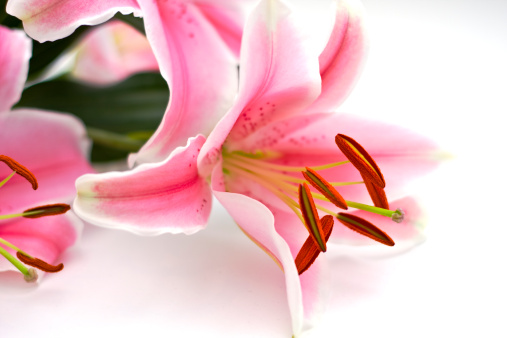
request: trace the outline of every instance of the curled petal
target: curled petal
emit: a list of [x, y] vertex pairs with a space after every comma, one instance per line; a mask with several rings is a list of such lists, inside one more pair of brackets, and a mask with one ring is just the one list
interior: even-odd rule
[[208, 135], [232, 104], [237, 92], [238, 81], [236, 60], [215, 29], [195, 4], [191, 2], [161, 1], [138, 1], [143, 11], [146, 27], [146, 33], [159, 64], [161, 73], [168, 83], [171, 92], [169, 104], [159, 128], [137, 154], [133, 154], [129, 159], [130, 166], [136, 163], [152, 163], [165, 160], [176, 147], [185, 145], [188, 138], [199, 134]]
[[200, 0], [194, 2], [196, 4], [204, 15], [213, 25], [224, 41], [237, 57], [239, 57], [240, 48], [245, 18], [255, 1], [249, 0], [234, 1], [228, 0]]
[[358, 79], [365, 59], [367, 47], [367, 43], [364, 31], [363, 14], [363, 6], [356, 0], [344, 0], [333, 2], [335, 6], [335, 22], [327, 44], [323, 51], [319, 57], [320, 71], [322, 79], [322, 92], [318, 98], [306, 111], [314, 113], [317, 112], [330, 112], [335, 110], [348, 96]]
[[137, 72], [150, 71], [158, 71], [158, 64], [152, 51], [148, 41], [144, 35], [131, 26], [120, 21], [111, 21], [92, 30], [77, 47], [76, 61], [72, 71], [72, 75], [80, 80], [87, 81], [96, 84], [104, 85], [120, 81]]
[[0, 114], [8, 111], [20, 98], [27, 75], [28, 69], [28, 61], [31, 55], [31, 40], [20, 30], [12, 30], [0, 25]]
[[214, 190], [214, 194], [219, 201], [228, 211], [245, 234], [274, 260], [283, 271], [285, 276], [286, 287], [287, 296], [292, 319], [293, 332], [296, 334], [301, 332], [303, 324], [303, 298], [300, 281], [290, 248], [283, 238], [279, 235], [275, 229], [274, 223], [275, 221], [271, 212], [262, 203], [243, 195]]
[[216, 162], [215, 152], [222, 147], [226, 139], [232, 150], [242, 150], [241, 143], [247, 137], [272, 122], [300, 114], [303, 109], [313, 102], [320, 92], [320, 77], [318, 69], [318, 51], [311, 47], [310, 40], [298, 28], [298, 22], [287, 6], [280, 1], [269, 1], [263, 0], [254, 10], [247, 21], [244, 32], [240, 65], [240, 84], [238, 96], [234, 105], [219, 123], [210, 135], [199, 157], [200, 174], [207, 176]]
[[68, 36], [80, 25], [94, 25], [99, 24], [108, 20], [117, 12], [124, 14], [134, 13], [136, 16], [140, 16], [139, 6], [135, 0], [76, 0], [69, 1], [53, 0], [42, 1], [38, 0], [16, 0], [14, 1], [8, 1], [6, 8], [7, 13], [16, 17], [23, 21], [23, 25], [27, 34], [39, 42], [52, 41]]
[[73, 210], [83, 219], [96, 225], [127, 230], [142, 235], [155, 235], [163, 233], [195, 233], [206, 225], [211, 208], [211, 193], [207, 182], [198, 175], [196, 164], [197, 155], [204, 141], [203, 135], [189, 140], [186, 147], [177, 148], [165, 162], [141, 165], [132, 170], [124, 172], [114, 172], [92, 175], [85, 175], [76, 180], [77, 196], [74, 203]]

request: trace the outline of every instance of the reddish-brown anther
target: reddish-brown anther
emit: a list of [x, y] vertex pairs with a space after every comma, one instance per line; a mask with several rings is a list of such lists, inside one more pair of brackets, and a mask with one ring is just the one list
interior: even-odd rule
[[379, 168], [374, 160], [360, 144], [353, 139], [343, 134], [337, 134], [335, 138], [336, 144], [347, 158], [356, 168], [361, 174], [365, 181], [369, 181], [378, 186], [384, 188], [385, 186], [385, 180]]
[[357, 232], [374, 240], [386, 245], [390, 246], [394, 246], [395, 242], [384, 232], [371, 223], [359, 217], [350, 214], [344, 213], [339, 213], [337, 219], [343, 224], [352, 230]]
[[[303, 245], [298, 254], [295, 260], [295, 263], [298, 270], [299, 275], [306, 271], [313, 263], [319, 255], [321, 251], [315, 244], [313, 239], [309, 236]], [[326, 242], [328, 241], [333, 228], [334, 223], [333, 216], [327, 215], [321, 218], [321, 222]]]
[[39, 212], [33, 214], [23, 215], [23, 217], [28, 218], [36, 218], [55, 215], [63, 214], [70, 210], [70, 205], [62, 203], [57, 203], [59, 204], [53, 204], [40, 206], [28, 209], [22, 213]]
[[372, 183], [368, 180], [363, 177], [364, 182], [370, 196], [375, 206], [380, 208], [389, 209], [389, 205], [384, 189]]
[[16, 161], [9, 157], [5, 155], [0, 155], [0, 161], [3, 162], [12, 170], [23, 177], [32, 184], [32, 187], [35, 191], [38, 187], [38, 184], [36, 179], [34, 175], [25, 167]]
[[306, 166], [306, 173], [304, 170], [302, 173], [305, 178], [310, 184], [327, 198], [331, 202], [338, 207], [347, 210], [348, 208], [346, 202], [342, 196], [338, 192], [335, 188], [314, 170]]
[[43, 271], [53, 273], [61, 271], [64, 267], [63, 263], [57, 264], [59, 265], [54, 266], [44, 261], [37, 258], [31, 257], [29, 257], [25, 255], [18, 251], [16, 254], [19, 260], [24, 263], [31, 266]]
[[326, 241], [325, 243], [322, 227], [311, 193], [307, 184], [304, 183], [299, 185], [299, 203], [301, 210], [302, 215], [305, 222], [306, 227], [314, 241], [316, 245], [320, 247], [321, 251], [326, 252]]

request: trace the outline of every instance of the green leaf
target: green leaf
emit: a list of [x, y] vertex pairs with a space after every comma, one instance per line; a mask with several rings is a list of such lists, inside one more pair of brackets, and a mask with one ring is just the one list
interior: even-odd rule
[[89, 26], [80, 26], [68, 37], [51, 42], [50, 41], [42, 43], [33, 40], [32, 56], [30, 60], [29, 73], [29, 79], [32, 79], [38, 76], [42, 70], [43, 70], [65, 51], [69, 49], [79, 42], [79, 40], [93, 27]]
[[[120, 83], [110, 86], [102, 87], [79, 83], [66, 79], [58, 79], [37, 84], [24, 90], [21, 98], [15, 108], [27, 107], [54, 111], [71, 113], [82, 119], [88, 128], [94, 128], [106, 132], [118, 134], [120, 142], [122, 136], [128, 136], [134, 141], [130, 134], [138, 135], [145, 131], [152, 132], [158, 127], [167, 106], [169, 95], [169, 90], [166, 82], [159, 73], [141, 73], [133, 76]], [[98, 144], [104, 134], [96, 131], [94, 135], [98, 135], [92, 153], [92, 161], [99, 161], [110, 160], [123, 157], [135, 148], [128, 147], [122, 151], [106, 149]]]
[[22, 28], [22, 24], [20, 20], [6, 13], [6, 8], [7, 0], [0, 0], [0, 24], [7, 27], [14, 28]]
[[128, 24], [137, 30], [144, 35], [146, 35], [144, 26], [144, 22], [142, 18], [135, 17], [133, 14], [127, 15], [123, 15], [120, 13], [118, 13], [113, 17]]

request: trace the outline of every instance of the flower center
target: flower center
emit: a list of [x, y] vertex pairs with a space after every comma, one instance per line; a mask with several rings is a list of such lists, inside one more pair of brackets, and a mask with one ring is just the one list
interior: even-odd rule
[[[338, 219], [342, 224], [359, 233], [391, 247], [395, 243], [389, 236], [372, 224], [356, 216], [332, 211], [329, 203], [346, 210], [350, 207], [381, 215], [387, 217], [398, 223], [403, 220], [404, 214], [402, 210], [390, 210], [384, 191], [385, 183], [383, 175], [373, 159], [355, 140], [339, 133], [336, 137], [336, 143], [348, 160], [313, 167], [291, 166], [281, 164], [274, 162], [280, 157], [278, 153], [258, 151], [251, 153], [240, 151], [229, 151], [224, 148], [222, 152], [223, 160], [223, 171], [226, 178], [226, 188], [230, 190], [227, 183], [228, 179], [233, 180], [241, 178], [255, 182], [273, 194], [296, 214], [309, 231], [310, 236], [303, 246], [296, 260], [300, 273], [304, 272], [317, 257], [320, 252], [326, 251], [326, 243], [333, 228], [333, 218]], [[361, 175], [364, 181], [329, 182], [322, 176], [327, 169], [343, 165], [353, 165]], [[336, 189], [342, 186], [364, 184], [375, 205], [370, 205], [344, 199]], [[320, 219], [317, 210], [327, 215]], [[309, 189], [307, 182], [315, 189]], [[314, 203], [314, 200], [326, 202]]]
[[[8, 261], [24, 275], [25, 282], [35, 282], [38, 277], [36, 270], [32, 268], [27, 268], [24, 264], [31, 266], [46, 272], [57, 272], [63, 270], [63, 264], [59, 264], [54, 266], [38, 258], [34, 257], [3, 238], [0, 237], [0, 255], [4, 256]], [[53, 215], [63, 214], [69, 210], [71, 206], [61, 203], [59, 204], [44, 205], [28, 209], [20, 213], [0, 215], [0, 220], [2, 220], [19, 217], [31, 218], [35, 218]], [[7, 183], [15, 174], [19, 174], [29, 182], [34, 190], [38, 189], [38, 184], [34, 175], [25, 167], [8, 156], [0, 155], [0, 161], [6, 164], [13, 172], [0, 182], [0, 188]], [[12, 251], [16, 252], [17, 259], [11, 253]], [[2, 231], [2, 224], [0, 224], [0, 236]]]
[[[259, 151], [252, 153], [247, 153], [240, 151], [229, 152], [225, 150], [222, 152], [223, 158], [223, 170], [225, 175], [234, 178], [242, 177], [246, 179], [254, 181], [271, 192], [298, 215], [303, 222], [303, 220], [299, 205], [297, 201], [299, 185], [308, 182], [322, 187], [322, 190], [328, 190], [327, 195], [317, 191], [311, 191], [311, 195], [313, 199], [330, 202], [336, 205], [335, 192], [330, 192], [328, 186], [335, 187], [350, 185], [365, 184], [365, 181], [356, 181], [330, 182], [324, 181], [320, 175], [316, 176], [316, 172], [350, 163], [350, 161], [342, 161], [319, 166], [310, 167], [290, 166], [278, 164], [271, 162], [279, 156], [273, 153], [267, 153]], [[400, 211], [395, 211], [347, 200], [345, 206], [339, 206], [343, 209], [347, 209], [346, 206], [367, 211], [388, 217], [392, 217], [395, 221], [400, 220]], [[331, 211], [323, 205], [316, 204], [316, 208], [327, 214], [337, 217], [337, 213]]]

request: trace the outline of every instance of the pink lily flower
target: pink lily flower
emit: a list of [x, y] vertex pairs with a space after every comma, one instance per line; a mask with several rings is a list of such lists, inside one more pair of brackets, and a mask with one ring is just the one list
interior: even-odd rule
[[[369, 212], [367, 207], [348, 201], [349, 206], [360, 208], [351, 215], [367, 214], [367, 218], [394, 238], [397, 244], [402, 242], [413, 243], [419, 233], [417, 222], [419, 210], [411, 198], [403, 197], [403, 185], [410, 179], [431, 169], [435, 163], [430, 155], [436, 149], [432, 143], [401, 128], [341, 114], [329, 114], [345, 99], [355, 82], [362, 64], [365, 47], [361, 9], [355, 2], [341, 2], [335, 7], [334, 25], [324, 51], [318, 50], [301, 30], [296, 17], [281, 1], [260, 1], [245, 25], [241, 55], [239, 92], [234, 104], [209, 135], [205, 134], [190, 138], [186, 146], [177, 148], [164, 160], [158, 163], [142, 164], [129, 171], [83, 176], [76, 181], [78, 194], [73, 206], [76, 213], [85, 220], [98, 225], [126, 230], [145, 235], [154, 235], [167, 232], [192, 234], [204, 228], [208, 219], [212, 194], [225, 207], [246, 235], [267, 252], [284, 272], [294, 335], [310, 327], [325, 295], [323, 291], [325, 260], [319, 257], [306, 272], [299, 274], [295, 259], [309, 234], [299, 215], [297, 200], [298, 185], [306, 181], [300, 172], [309, 166], [318, 171], [349, 200], [368, 202], [369, 198], [360, 173], [352, 164], [338, 163], [348, 160], [335, 144], [335, 134], [341, 133], [353, 136], [364, 146], [382, 169], [388, 194], [394, 198], [390, 209], [403, 208], [407, 216], [402, 224], [395, 223], [390, 218]], [[329, 241], [356, 244], [370, 244], [376, 242], [336, 223]], [[318, 202], [320, 213], [338, 216], [330, 209], [335, 207], [328, 201]], [[153, 143], [160, 142], [161, 134]], [[392, 215], [397, 212], [384, 210]]]
[[[31, 219], [19, 217], [10, 219], [9, 215], [15, 215], [34, 207], [71, 199], [75, 193], [74, 181], [79, 176], [93, 171], [86, 160], [89, 144], [84, 127], [81, 122], [69, 115], [60, 114], [29, 109], [21, 109], [11, 110], [12, 105], [17, 102], [20, 97], [27, 74], [31, 48], [31, 42], [22, 31], [10, 30], [4, 27], [0, 27], [0, 153], [3, 162], [13, 159], [28, 169], [32, 173], [27, 175], [36, 177], [31, 181], [32, 186], [5, 164], [0, 162], [0, 245], [2, 254], [15, 255], [16, 251], [9, 243], [29, 254], [51, 264], [69, 247], [75, 242], [83, 224], [72, 212], [65, 215]], [[0, 271], [17, 270], [15, 266], [5, 259], [0, 259]], [[21, 269], [27, 280], [35, 277], [25, 270]]]
[[132, 155], [130, 163], [139, 163], [160, 161], [166, 158], [174, 148], [184, 145], [188, 138], [200, 133], [208, 134], [232, 104], [238, 86], [237, 71], [237, 59], [242, 34], [245, 11], [253, 0], [188, 0], [182, 1], [118, 0], [68, 1], [9, 0], [6, 11], [22, 20], [27, 34], [40, 42], [62, 38], [70, 34], [80, 25], [94, 25], [107, 21], [117, 12], [124, 14], [132, 13], [136, 16], [143, 16], [147, 38], [159, 63], [162, 76], [167, 80], [171, 92], [170, 101], [163, 120], [153, 138], [146, 144], [137, 156]]
[[159, 67], [148, 41], [145, 36], [129, 25], [120, 21], [113, 21], [98, 27], [88, 34], [77, 47], [75, 61], [71, 71], [72, 75], [79, 80], [101, 85], [105, 85], [124, 80], [126, 78], [135, 73], [146, 71], [158, 71]]

